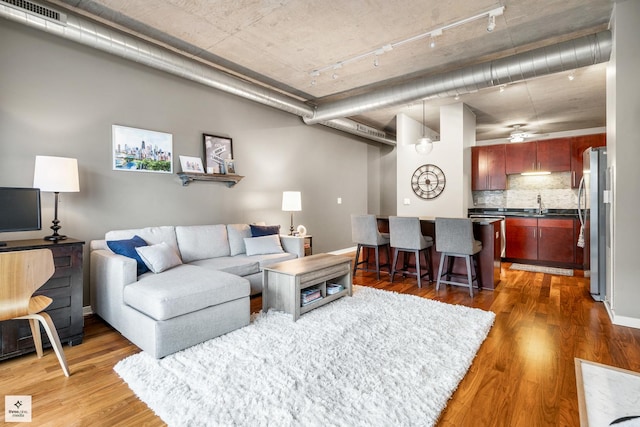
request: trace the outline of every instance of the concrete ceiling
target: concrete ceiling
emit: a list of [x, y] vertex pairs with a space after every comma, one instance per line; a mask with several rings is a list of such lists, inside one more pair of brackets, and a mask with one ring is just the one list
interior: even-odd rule
[[[258, 1], [218, 0], [51, 0], [52, 5], [57, 5], [215, 64], [218, 68], [263, 84], [315, 105], [352, 96], [421, 77], [442, 73], [605, 30], [613, 7], [612, 0], [394, 0], [264, 0]], [[574, 70], [574, 80], [569, 80], [569, 71], [507, 85], [502, 92], [496, 87], [461, 96], [459, 100], [445, 98], [425, 101], [426, 126], [439, 132], [439, 106], [464, 101], [477, 116], [477, 140], [507, 138], [515, 124], [520, 124], [524, 130], [541, 134], [605, 126], [605, 63]], [[378, 56], [378, 65], [373, 54], [311, 77], [312, 72], [363, 54], [504, 5], [504, 14], [497, 17], [495, 30], [488, 33], [486, 17], [444, 31], [432, 49], [427, 38], [403, 44]], [[395, 132], [395, 116], [402, 112], [422, 122], [422, 103], [404, 105], [372, 111], [350, 118], [392, 133]]]

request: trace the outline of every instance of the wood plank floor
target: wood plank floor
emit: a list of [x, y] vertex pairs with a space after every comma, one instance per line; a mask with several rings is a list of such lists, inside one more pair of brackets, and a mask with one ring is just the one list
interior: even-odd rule
[[[501, 283], [495, 291], [481, 291], [471, 298], [466, 288], [449, 287], [436, 294], [433, 284], [418, 290], [414, 277], [391, 284], [384, 273], [378, 282], [373, 273], [357, 273], [353, 283], [494, 311], [496, 315], [495, 323], [469, 371], [443, 413], [438, 426], [578, 426], [579, 419], [574, 364], [574, 356], [640, 372], [640, 330], [611, 325], [602, 303], [596, 303], [588, 296], [586, 279], [508, 270], [508, 264], [503, 264]], [[73, 376], [65, 379], [52, 351], [47, 350], [43, 359], [28, 355], [0, 362], [0, 395], [31, 395], [33, 400], [33, 426], [160, 426], [164, 424], [129, 389], [112, 369], [116, 362], [140, 350], [97, 317], [90, 316], [85, 319], [85, 340], [80, 346], [64, 348]], [[261, 309], [260, 297], [252, 299], [252, 311]], [[430, 329], [439, 325], [423, 325]]]

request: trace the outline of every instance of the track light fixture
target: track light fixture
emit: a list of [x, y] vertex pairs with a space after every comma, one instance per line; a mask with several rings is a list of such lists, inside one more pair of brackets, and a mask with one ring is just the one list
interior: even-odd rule
[[486, 27], [487, 32], [493, 32], [494, 28], [495, 30], [496, 24], [495, 15], [489, 15], [487, 29]]
[[[441, 36], [445, 30], [450, 30], [456, 27], [475, 21], [484, 17], [488, 17], [489, 21], [487, 28], [487, 32], [492, 32], [496, 26], [496, 21], [495, 17], [503, 15], [506, 6], [500, 6], [492, 9], [431, 30], [396, 42], [386, 44], [374, 50], [357, 55], [326, 66], [313, 69], [309, 74], [312, 78], [317, 77], [322, 73], [340, 68], [349, 63], [358, 61], [367, 57], [374, 56], [373, 67], [379, 66], [378, 57], [383, 54], [405, 44], [428, 38], [430, 39], [429, 46], [433, 49], [436, 45], [436, 37]], [[334, 79], [338, 77], [335, 72], [331, 75]]]

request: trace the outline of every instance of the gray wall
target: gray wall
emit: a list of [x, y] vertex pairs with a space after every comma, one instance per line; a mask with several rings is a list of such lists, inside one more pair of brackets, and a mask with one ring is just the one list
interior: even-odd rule
[[[107, 230], [159, 225], [205, 224], [262, 221], [289, 229], [289, 214], [281, 211], [282, 190], [302, 190], [303, 211], [294, 215], [294, 224], [304, 224], [314, 237], [314, 252], [318, 253], [351, 247], [350, 213], [380, 213], [380, 192], [381, 149], [390, 152], [388, 148], [320, 126], [306, 126], [298, 117], [269, 108], [16, 24], [1, 19], [0, 27], [0, 186], [31, 187], [33, 180], [34, 159], [37, 154], [78, 158], [81, 192], [61, 194], [60, 217], [63, 233], [87, 241], [102, 238]], [[113, 171], [111, 165], [111, 124], [116, 124], [173, 133], [174, 173], [180, 170], [178, 155], [202, 156], [202, 132], [232, 137], [237, 173], [246, 177], [233, 188], [214, 182], [195, 182], [184, 188], [175, 174]], [[2, 240], [38, 238], [50, 233], [49, 227], [53, 218], [53, 193], [42, 193], [44, 229], [39, 232], [5, 233], [0, 236]], [[88, 253], [85, 249], [85, 302], [89, 302], [88, 287]]]

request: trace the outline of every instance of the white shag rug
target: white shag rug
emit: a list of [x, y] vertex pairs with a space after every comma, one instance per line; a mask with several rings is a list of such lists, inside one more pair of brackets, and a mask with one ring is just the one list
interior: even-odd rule
[[495, 313], [355, 285], [353, 297], [344, 297], [304, 315], [295, 323], [288, 314], [273, 311], [257, 314], [249, 326], [158, 360], [142, 352], [120, 361], [114, 368], [139, 398], [170, 426], [433, 426], [466, 372], [494, 322]]
[[510, 267], [510, 269], [515, 270], [544, 273], [555, 275], [570, 276], [574, 276], [574, 271], [571, 269], [552, 267], [540, 266], [534, 265], [513, 263]]

